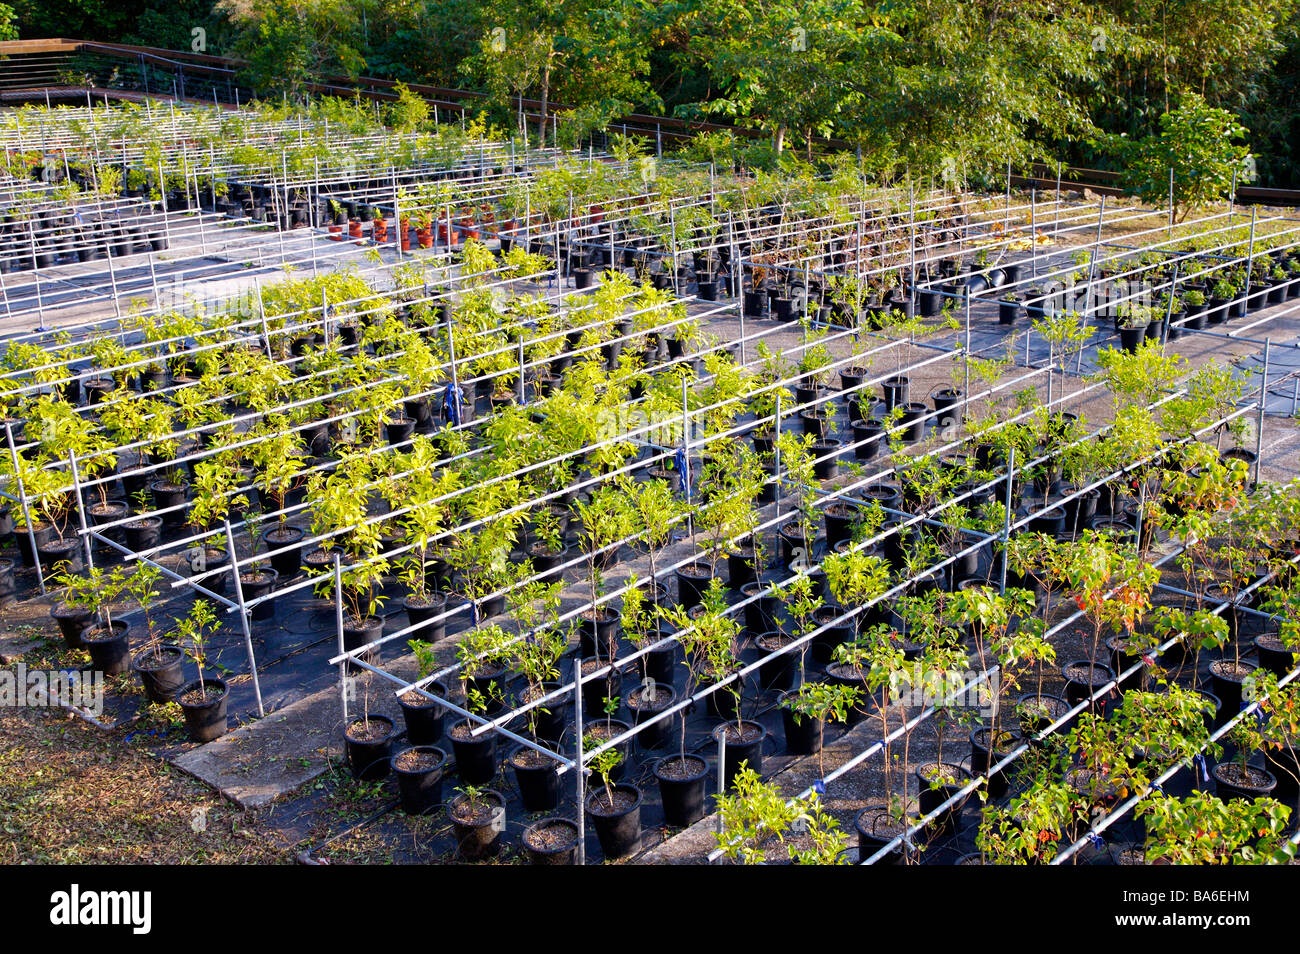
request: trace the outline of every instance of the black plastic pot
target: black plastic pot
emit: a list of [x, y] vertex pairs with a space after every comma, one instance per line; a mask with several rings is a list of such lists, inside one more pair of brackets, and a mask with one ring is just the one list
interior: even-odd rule
[[[412, 745], [393, 756], [392, 768], [397, 780], [402, 809], [408, 814], [420, 816], [429, 813], [441, 804], [447, 757], [446, 751], [431, 745]], [[408, 767], [403, 764], [407, 759], [429, 762], [431, 757], [436, 759], [436, 765], [420, 764]]]
[[1219, 698], [1226, 713], [1234, 714], [1240, 711], [1243, 695], [1243, 683], [1253, 672], [1256, 667], [1253, 663], [1243, 661], [1234, 669], [1233, 659], [1216, 660], [1210, 664], [1211, 688], [1213, 694]]
[[303, 529], [291, 526], [274, 528], [266, 533], [265, 538], [268, 548], [273, 549], [289, 548], [283, 553], [276, 554], [270, 558], [271, 566], [281, 580], [288, 580], [297, 574], [301, 566], [301, 546], [299, 545], [305, 534]]
[[82, 631], [81, 639], [90, 656], [93, 669], [108, 675], [122, 674], [129, 670], [129, 624], [120, 620], [114, 620], [110, 626], [92, 626]]
[[1270, 771], [1252, 766], [1247, 766], [1247, 777], [1242, 777], [1239, 764], [1235, 760], [1217, 763], [1211, 771], [1215, 784], [1215, 794], [1222, 800], [1244, 799], [1251, 800], [1269, 797], [1277, 787], [1279, 781]]
[[[780, 602], [775, 596], [769, 593], [748, 604], [744, 608], [746, 630], [754, 637], [776, 629]], [[762, 584], [756, 582], [743, 585], [740, 592], [747, 599], [756, 595], [764, 588]]]
[[529, 858], [531, 865], [576, 865], [578, 830], [577, 824], [567, 819], [551, 817], [535, 822], [524, 831], [521, 842]]
[[156, 652], [146, 649], [136, 654], [131, 661], [131, 667], [140, 677], [146, 696], [150, 702], [160, 704], [173, 701], [184, 684], [183, 672], [184, 652], [178, 645], [161, 645]]
[[[790, 689], [794, 684], [799, 665], [799, 650], [792, 650], [777, 655], [761, 664], [757, 670], [760, 688], [782, 691]], [[769, 654], [792, 642], [794, 638], [778, 631], [772, 631], [760, 635], [756, 641], [759, 650], [765, 654]]]
[[79, 607], [71, 607], [63, 603], [58, 603], [51, 610], [51, 614], [59, 628], [67, 648], [81, 648], [83, 644], [81, 636], [82, 632], [92, 624], [94, 617], [90, 611]]
[[679, 828], [689, 827], [705, 816], [705, 801], [709, 767], [706, 760], [698, 756], [687, 754], [683, 763], [681, 755], [673, 755], [656, 761], [652, 767], [652, 771], [658, 783], [661, 797], [661, 804], [666, 824]]
[[[641, 725], [665, 710], [677, 699], [671, 684], [656, 682], [652, 684], [642, 682], [625, 693], [624, 704], [632, 714], [634, 725]], [[635, 738], [643, 748], [653, 751], [660, 748], [673, 738], [675, 721], [672, 717], [659, 721], [640, 731]], [[634, 673], [639, 677], [639, 669]]]
[[187, 701], [187, 697], [200, 690], [200, 684], [197, 680], [184, 685], [177, 694], [176, 700], [182, 708], [190, 740], [197, 743], [206, 743], [224, 735], [227, 730], [227, 713], [229, 693], [226, 683], [222, 679], [208, 678], [202, 682], [206, 698]]
[[1296, 654], [1286, 647], [1275, 634], [1264, 634], [1256, 637], [1254, 641], [1257, 652], [1259, 667], [1275, 674], [1280, 678], [1290, 672], [1296, 666]]
[[607, 605], [595, 608], [595, 616], [580, 614], [578, 620], [578, 627], [580, 643], [580, 653], [583, 658], [595, 657], [607, 661], [613, 658], [617, 653], [618, 634], [621, 620], [617, 611]]
[[787, 753], [793, 755], [809, 755], [818, 753], [822, 747], [824, 720], [807, 715], [798, 715], [783, 704], [787, 699], [797, 694], [797, 689], [781, 693], [780, 706]]
[[[345, 651], [356, 650], [382, 637], [384, 625], [384, 618], [377, 616], [368, 616], [361, 620], [354, 619], [349, 616], [345, 616], [343, 628], [344, 644]], [[360, 657], [373, 664], [378, 660], [379, 650], [372, 648]], [[361, 671], [359, 666], [348, 665], [349, 672]]]
[[908, 403], [910, 387], [910, 382], [908, 376], [902, 375], [885, 379], [882, 383], [885, 407], [886, 412], [892, 411], [895, 406]]
[[[919, 765], [915, 771], [918, 787], [917, 798], [920, 816], [927, 815], [953, 796], [970, 781], [970, 776], [966, 769], [960, 765], [949, 763], [942, 764], [943, 772], [955, 777], [951, 780], [931, 781], [940, 764], [932, 762]], [[956, 821], [967, 799], [963, 798], [939, 814], [930, 824], [931, 830], [948, 835], [954, 830]]]
[[[1020, 742], [1019, 738], [1013, 733], [1004, 729], [998, 730], [1005, 741], [998, 749], [996, 757], [991, 759], [990, 746], [991, 728], [982, 727], [974, 730], [970, 735], [971, 749], [970, 772], [976, 776], [985, 774], [992, 765], [998, 762]], [[992, 774], [988, 780], [988, 795], [993, 798], [1001, 798], [1008, 790], [1008, 781], [1005, 768]]]
[[[559, 762], [521, 746], [511, 752], [508, 761], [515, 775], [521, 801], [525, 812], [531, 814], [555, 810], [560, 799], [560, 778], [557, 772]], [[536, 757], [536, 764], [521, 764], [517, 759], [528, 758]]]
[[156, 509], [171, 511], [161, 515], [165, 527], [178, 527], [185, 522], [186, 516], [184, 508], [188, 487], [182, 484], [176, 484], [169, 481], [154, 481], [149, 486], [152, 493]]
[[[397, 697], [398, 704], [401, 710], [406, 728], [407, 741], [414, 746], [431, 746], [442, 737], [444, 724], [445, 712], [442, 706], [414, 692], [409, 692]], [[447, 690], [442, 683], [436, 681], [425, 687], [429, 692], [445, 698]]]
[[732, 590], [739, 590], [749, 583], [756, 582], [757, 578], [752, 547], [738, 548], [727, 555], [728, 582]]
[[452, 800], [449, 812], [458, 851], [463, 858], [471, 860], [494, 855], [499, 851], [501, 835], [506, 829], [506, 801], [500, 793], [489, 789], [480, 795], [481, 809], [472, 816], [459, 814], [459, 809], [467, 803], [465, 795], [458, 795]]
[[1115, 675], [1111, 667], [1100, 663], [1091, 663], [1087, 660], [1073, 660], [1062, 666], [1062, 675], [1065, 681], [1065, 697], [1073, 707], [1093, 695], [1097, 688], [1113, 680]]
[[621, 784], [612, 787], [616, 801], [614, 806], [610, 806], [604, 785], [596, 784], [586, 798], [586, 812], [596, 832], [604, 857], [609, 860], [625, 857], [635, 851], [639, 846], [641, 828], [640, 811], [642, 799], [640, 791], [636, 786]]
[[364, 738], [354, 737], [353, 732], [367, 723], [365, 718], [354, 719], [344, 732], [347, 759], [354, 778], [360, 780], [373, 781], [387, 776], [391, 766], [392, 742], [396, 733], [393, 721], [386, 716], [371, 715], [367, 718], [370, 725], [370, 735]]
[[[424, 598], [407, 597], [403, 602], [403, 607], [412, 626], [428, 621], [445, 613], [446, 609], [446, 597], [442, 593], [430, 592]], [[446, 636], [446, 619], [425, 625], [418, 633], [417, 638], [433, 644]]]
[[675, 572], [678, 590], [678, 602], [684, 608], [689, 609], [703, 602], [703, 597], [713, 578], [713, 571], [709, 564], [702, 562], [695, 562], [678, 568]]
[[[858, 853], [860, 862], [873, 856], [904, 831], [892, 817], [889, 811], [879, 806], [871, 806], [861, 811], [855, 818], [854, 826], [858, 836]], [[903, 864], [905, 859], [901, 844], [895, 846], [876, 864], [897, 865]], [[910, 826], [910, 819], [904, 818], [902, 823]]]
[[824, 677], [825, 681], [838, 685], [851, 687], [859, 689], [861, 693], [861, 702], [849, 710], [846, 725], [850, 727], [857, 725], [867, 717], [868, 713], [866, 708], [872, 700], [872, 694], [865, 678], [850, 666], [843, 664], [832, 664], [826, 667]]
[[856, 459], [860, 461], [871, 460], [881, 451], [885, 426], [881, 421], [873, 420], [852, 420], [851, 425], [855, 445], [854, 450]]
[[923, 438], [929, 409], [925, 404], [917, 402], [904, 403], [900, 424], [903, 429], [903, 438], [906, 443], [912, 444], [920, 442]]
[[[854, 620], [850, 619], [826, 628], [813, 639], [810, 646], [810, 653], [813, 660], [824, 665], [831, 661], [836, 647], [853, 639], [855, 626]], [[813, 613], [814, 624], [818, 627], [824, 626], [843, 614], [845, 610], [839, 606], [828, 605], [817, 608]]]
[[741, 723], [748, 737], [742, 741], [733, 741], [732, 736], [737, 727], [733, 719], [713, 728], [711, 735], [716, 745], [722, 735], [726, 732], [727, 740], [724, 753], [723, 777], [725, 790], [732, 790], [734, 779], [743, 764], [761, 775], [763, 767], [763, 748], [767, 735], [766, 730], [759, 722], [745, 721]]
[[490, 732], [474, 737], [468, 734], [477, 724], [464, 720], [454, 725], [447, 735], [451, 743], [459, 777], [466, 785], [482, 785], [491, 781], [496, 775], [497, 765], [495, 746], [495, 734]]
[[1020, 316], [1021, 312], [1021, 304], [1017, 301], [1013, 301], [1003, 300], [999, 302], [999, 323], [1003, 325], [1014, 325]]
[[38, 546], [38, 553], [40, 557], [42, 567], [47, 568], [57, 567], [60, 563], [66, 563], [70, 571], [75, 572], [80, 570], [83, 565], [82, 553], [83, 549], [81, 542], [74, 537], [65, 538], [61, 537], [56, 537]]
[[[278, 580], [278, 575], [274, 569], [254, 569], [241, 573], [241, 588], [246, 603], [259, 599], [269, 594]], [[276, 600], [272, 598], [259, 603], [251, 610], [252, 620], [263, 621], [274, 618], [275, 612]]]

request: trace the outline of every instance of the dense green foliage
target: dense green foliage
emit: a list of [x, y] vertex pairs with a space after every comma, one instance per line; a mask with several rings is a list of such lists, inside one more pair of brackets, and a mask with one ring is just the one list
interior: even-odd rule
[[768, 132], [776, 151], [831, 136], [855, 147], [878, 169], [901, 164], [950, 179], [971, 180], [1013, 162], [1047, 159], [1111, 168], [1125, 163], [1110, 147], [1115, 135], [1136, 142], [1161, 133], [1160, 120], [1193, 93], [1209, 107], [1227, 109], [1251, 131], [1261, 184], [1285, 186], [1300, 182], [1296, 150], [1300, 13], [1298, 0], [979, 0], [559, 0], [175, 0], [11, 0], [22, 36], [63, 35], [189, 48], [192, 26], [208, 30], [208, 52], [248, 58], [250, 79], [259, 90], [296, 91], [312, 73], [368, 74], [451, 87], [472, 86], [492, 94], [497, 122], [514, 122], [520, 96], [546, 101], [547, 122], [557, 103], [568, 125], [591, 129], [634, 107], [692, 117], [722, 117]]

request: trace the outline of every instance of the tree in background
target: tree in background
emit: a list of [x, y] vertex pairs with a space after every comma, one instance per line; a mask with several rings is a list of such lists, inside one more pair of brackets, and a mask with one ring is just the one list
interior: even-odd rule
[[655, 103], [659, 101], [644, 78], [648, 69], [646, 34], [648, 16], [654, 5], [645, 0], [489, 0], [477, 9], [479, 39], [476, 51], [462, 63], [462, 72], [481, 81], [499, 106], [509, 109], [511, 116], [520, 112], [517, 101], [535, 90], [540, 101], [539, 136], [545, 141], [556, 102], [592, 109], [609, 117], [629, 110], [633, 103]]
[[752, 123], [772, 134], [772, 148], [779, 155], [791, 130], [800, 133], [806, 142], [835, 134], [836, 122], [846, 106], [845, 68], [863, 14], [857, 0], [705, 0], [693, 9], [687, 27], [695, 31], [690, 47], [708, 70], [717, 92], [707, 100], [677, 109], [679, 115], [719, 114]]
[[19, 38], [17, 23], [17, 14], [13, 8], [7, 4], [0, 2], [0, 41], [9, 40], [15, 40]]
[[1240, 141], [1249, 133], [1229, 111], [1209, 106], [1199, 94], [1187, 93], [1177, 109], [1160, 116], [1158, 134], [1133, 141], [1122, 135], [1108, 135], [1105, 140], [1108, 148], [1118, 156], [1124, 167], [1123, 187], [1146, 202], [1162, 206], [1169, 201], [1171, 185], [1175, 220], [1182, 222], [1193, 208], [1217, 201], [1231, 188], [1235, 172], [1238, 183], [1249, 180], [1249, 147]]
[[233, 55], [248, 61], [247, 76], [259, 93], [273, 92], [301, 95], [315, 78], [327, 73], [358, 77], [367, 64], [358, 48], [363, 40], [357, 5], [347, 0], [218, 0], [216, 10], [227, 16], [238, 31], [234, 44]]

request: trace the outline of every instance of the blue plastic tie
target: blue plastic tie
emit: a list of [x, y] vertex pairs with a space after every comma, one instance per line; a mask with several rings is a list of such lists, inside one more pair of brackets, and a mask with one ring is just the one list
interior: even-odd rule
[[448, 384], [445, 390], [443, 402], [444, 412], [449, 422], [458, 427], [461, 423], [461, 404], [462, 396], [460, 388], [454, 384]]
[[813, 791], [819, 795], [825, 796], [826, 790], [824, 780], [818, 779], [813, 782], [812, 787]]
[[1099, 850], [1104, 847], [1104, 840], [1097, 832], [1089, 832], [1087, 836], [1093, 847]]
[[1200, 771], [1201, 779], [1204, 782], [1208, 782], [1210, 779], [1206, 766], [1206, 762], [1204, 757], [1201, 753], [1194, 754], [1194, 761]]
[[685, 448], [683, 445], [676, 452], [674, 460], [678, 473], [679, 490], [683, 493], [689, 495], [690, 490], [687, 479], [687, 462]]

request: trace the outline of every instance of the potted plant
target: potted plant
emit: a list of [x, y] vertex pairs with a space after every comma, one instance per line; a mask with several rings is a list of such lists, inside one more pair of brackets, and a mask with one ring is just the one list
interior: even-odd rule
[[[595, 828], [604, 855], [607, 860], [622, 858], [634, 852], [639, 844], [641, 827], [640, 820], [641, 793], [636, 786], [628, 784], [612, 784], [611, 774], [623, 759], [617, 748], [606, 748], [588, 757], [587, 765], [601, 780], [602, 785], [587, 794], [585, 809]], [[599, 740], [592, 739], [594, 745], [600, 745]]]
[[162, 642], [156, 630], [152, 609], [159, 595], [157, 584], [163, 572], [154, 565], [141, 561], [135, 572], [125, 584], [125, 590], [140, 607], [145, 616], [146, 626], [146, 646], [132, 657], [131, 668], [140, 675], [147, 699], [160, 704], [173, 701], [183, 684], [182, 666], [185, 656], [183, 648], [175, 644]]
[[456, 789], [457, 794], [450, 802], [448, 809], [459, 854], [468, 861], [495, 855], [499, 852], [501, 835], [506, 829], [506, 799], [498, 792], [480, 785], [467, 784]]
[[197, 598], [185, 619], [181, 620], [177, 630], [177, 640], [197, 666], [198, 678], [180, 688], [175, 698], [182, 708], [191, 742], [203, 743], [218, 738], [226, 733], [229, 690], [224, 680], [204, 677], [204, 666], [208, 663], [207, 647], [220, 625], [210, 602]]

